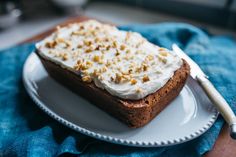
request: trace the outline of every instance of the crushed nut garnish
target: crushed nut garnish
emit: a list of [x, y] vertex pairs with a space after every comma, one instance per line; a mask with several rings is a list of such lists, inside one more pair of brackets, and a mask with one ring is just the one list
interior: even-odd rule
[[112, 41], [114, 42], [112, 43], [114, 48], [117, 48], [117, 42], [116, 41]]
[[145, 59], [145, 60], [152, 61], [154, 58], [154, 56], [152, 55], [148, 55]]
[[133, 71], [133, 69], [129, 69], [128, 72], [130, 75]]
[[98, 78], [100, 80], [104, 80], [104, 77], [101, 75], [99, 75]]
[[148, 67], [148, 65], [146, 64], [144, 64], [142, 65], [143, 71], [147, 71]]
[[64, 43], [66, 41], [62, 38], [57, 38], [54, 40], [58, 43]]
[[95, 41], [96, 43], [101, 41], [101, 39], [97, 37], [96, 36]]
[[160, 51], [160, 55], [166, 57], [168, 54], [168, 52], [164, 51]]
[[137, 93], [141, 93], [142, 91], [142, 89], [138, 87], [136, 90]]
[[122, 44], [120, 47], [120, 50], [124, 50], [126, 47], [126, 46]]
[[165, 64], [167, 63], [167, 59], [165, 58], [161, 58], [163, 57], [158, 56], [158, 60]]
[[71, 47], [71, 43], [69, 41], [65, 41], [66, 46], [67, 48]]
[[121, 82], [122, 78], [122, 75], [118, 73], [116, 73], [116, 76], [114, 81], [116, 82], [114, 83], [118, 83], [117, 84]]
[[131, 83], [131, 85], [133, 85], [137, 83], [137, 80], [132, 78], [130, 81]]
[[130, 53], [131, 51], [132, 50], [128, 49], [127, 48], [126, 53]]
[[86, 61], [86, 64], [89, 68], [92, 67], [93, 63], [90, 61]]
[[84, 46], [82, 45], [78, 45], [77, 48], [82, 48]]
[[92, 43], [92, 41], [90, 40], [84, 40], [84, 44], [87, 46], [90, 46]]
[[150, 81], [149, 77], [146, 75], [144, 75], [142, 79], [143, 83], [144, 82]]
[[80, 35], [79, 31], [73, 31], [71, 34], [71, 36], [74, 35]]
[[123, 82], [124, 81], [128, 81], [132, 78], [128, 75], [122, 75]]
[[92, 78], [88, 75], [86, 75], [82, 77], [82, 81], [89, 83], [92, 82]]
[[115, 55], [116, 56], [120, 55], [120, 53], [117, 49]]
[[63, 62], [64, 61], [68, 60], [68, 55], [66, 54], [65, 53], [62, 57]]
[[108, 60], [106, 64], [104, 64], [108, 67], [112, 64], [111, 61]]
[[57, 44], [56, 41], [51, 41], [53, 42], [46, 42], [45, 45], [47, 48], [54, 48], [56, 45]]
[[102, 67], [101, 72], [102, 73], [106, 72], [107, 70], [107, 68], [106, 67]]
[[93, 60], [95, 62], [99, 62], [101, 59], [101, 57], [97, 55], [94, 55]]
[[91, 50], [93, 49], [89, 48], [84, 51], [87, 53], [89, 53], [93, 51]]
[[157, 50], [161, 51], [165, 51], [166, 49], [162, 47], [161, 47]]
[[82, 24], [79, 29], [82, 30], [84, 29], [84, 26]]
[[109, 44], [106, 48], [106, 50], [109, 50], [111, 47]]
[[[164, 72], [166, 66], [162, 66], [167, 63], [167, 61], [171, 60], [172, 55], [167, 49], [155, 46], [150, 43], [144, 43], [148, 41], [142, 38], [142, 36], [128, 31], [124, 36], [120, 38], [118, 30], [115, 28], [109, 28], [109, 26], [104, 26], [100, 24], [89, 23], [84, 25], [82, 24], [70, 25], [68, 30], [64, 35], [63, 33], [64, 29], [56, 32], [55, 36], [53, 35], [51, 40], [47, 39], [42, 46], [56, 49], [48, 49], [49, 57], [58, 57], [59, 61], [65, 63], [65, 67], [69, 61], [76, 62], [76, 63], [73, 67], [76, 73], [81, 76], [82, 81], [87, 82], [91, 82], [95, 79], [99, 81], [103, 80], [113, 84], [121, 84], [128, 88], [132, 88], [131, 90], [139, 96], [146, 94], [148, 90], [143, 88], [153, 79], [159, 79], [157, 74]], [[156, 54], [155, 51], [159, 51]]]

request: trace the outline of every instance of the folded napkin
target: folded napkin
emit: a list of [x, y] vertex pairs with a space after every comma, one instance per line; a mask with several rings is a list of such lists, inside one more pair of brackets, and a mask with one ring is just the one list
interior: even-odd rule
[[[67, 153], [84, 156], [151, 156], [186, 157], [184, 156], [193, 157], [200, 156], [211, 149], [220, 131], [224, 121], [220, 116], [214, 125], [205, 133], [194, 140], [179, 145], [159, 148], [142, 148], [123, 146], [100, 141], [76, 132], [66, 127], [49, 117], [36, 106], [29, 97], [22, 84], [22, 69], [24, 62], [29, 54], [34, 50], [34, 44], [30, 43], [4, 50], [0, 52], [0, 156], [56, 156]], [[220, 36], [211, 36], [200, 29], [187, 24], [177, 23], [164, 23], [160, 24], [123, 26], [119, 28], [139, 32], [150, 41], [158, 45], [169, 48], [174, 43], [178, 44], [190, 56], [195, 60], [210, 77], [210, 79], [219, 91], [226, 99], [236, 112], [235, 104], [236, 98], [236, 61], [236, 44], [232, 38]]]

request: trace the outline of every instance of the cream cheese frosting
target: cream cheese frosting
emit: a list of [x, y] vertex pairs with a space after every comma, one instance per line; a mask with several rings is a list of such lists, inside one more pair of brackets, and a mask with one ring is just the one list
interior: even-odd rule
[[166, 84], [169, 79], [173, 76], [175, 71], [180, 68], [182, 64], [182, 60], [173, 52], [155, 45], [149, 42], [138, 33], [119, 30], [114, 26], [100, 23], [94, 20], [91, 20], [80, 23], [71, 24], [61, 28], [59, 26], [55, 32], [43, 40], [36, 44], [37, 50], [41, 56], [79, 75], [85, 83], [89, 83], [94, 82], [97, 87], [104, 89], [112, 95], [125, 99], [136, 100], [141, 99], [150, 94], [155, 92]]

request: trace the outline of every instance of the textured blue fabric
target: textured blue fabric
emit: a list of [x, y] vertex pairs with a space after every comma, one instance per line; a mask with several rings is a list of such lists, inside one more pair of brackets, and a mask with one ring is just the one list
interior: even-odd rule
[[[196, 139], [180, 145], [160, 148], [139, 148], [123, 146], [102, 142], [73, 131], [53, 120], [39, 109], [31, 100], [27, 94], [22, 84], [22, 70], [23, 64], [28, 55], [34, 48], [34, 44], [24, 44], [0, 52], [0, 156], [57, 156], [62, 154], [69, 153], [84, 156], [147, 156], [182, 157], [196, 157], [201, 155], [211, 149], [218, 135], [223, 124], [223, 120], [220, 116], [214, 125], [204, 134]], [[216, 36], [218, 37], [210, 36], [199, 29], [188, 24], [174, 23], [162, 23], [164, 24], [121, 26], [120, 29], [130, 30], [139, 32], [149, 40], [154, 43], [165, 47], [170, 48], [173, 43], [177, 43], [183, 49], [199, 64], [210, 77], [210, 79], [230, 104], [235, 112], [236, 90], [236, 44], [234, 40], [228, 37]]]

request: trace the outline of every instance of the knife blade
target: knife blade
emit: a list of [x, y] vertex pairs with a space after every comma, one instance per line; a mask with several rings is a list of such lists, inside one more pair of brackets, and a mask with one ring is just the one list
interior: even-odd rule
[[190, 66], [191, 69], [190, 72], [191, 77], [196, 80], [205, 92], [208, 97], [211, 101], [216, 107], [230, 127], [230, 134], [233, 139], [236, 139], [236, 117], [229, 105], [223, 97], [217, 90], [212, 83], [208, 80], [208, 76], [203, 72], [197, 63], [196, 63], [185, 53], [175, 44], [173, 44], [172, 47], [173, 51], [181, 58], [185, 60]]

